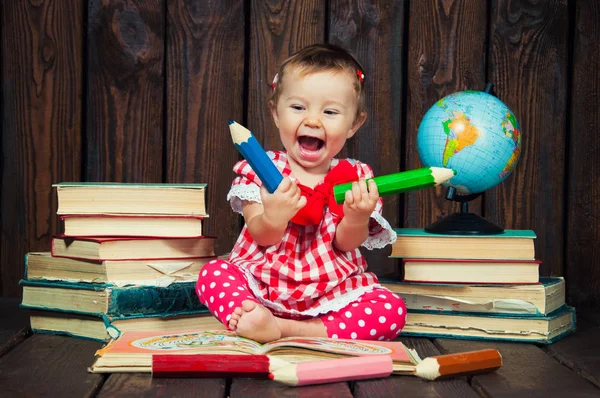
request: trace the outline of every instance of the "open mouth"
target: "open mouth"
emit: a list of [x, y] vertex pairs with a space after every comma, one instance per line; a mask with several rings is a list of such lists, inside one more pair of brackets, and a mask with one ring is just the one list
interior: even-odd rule
[[298, 139], [298, 143], [302, 150], [308, 152], [315, 152], [320, 150], [324, 145], [324, 141], [320, 139], [315, 137], [305, 136], [300, 136]]

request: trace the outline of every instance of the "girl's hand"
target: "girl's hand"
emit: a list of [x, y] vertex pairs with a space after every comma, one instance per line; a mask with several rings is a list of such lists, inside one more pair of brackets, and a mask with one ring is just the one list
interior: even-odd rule
[[264, 185], [261, 188], [260, 192], [264, 210], [263, 218], [272, 225], [280, 225], [287, 224], [301, 208], [305, 206], [307, 201], [301, 194], [301, 190], [289, 177], [285, 177], [281, 182], [273, 194], [269, 194]]
[[377, 185], [373, 180], [369, 180], [368, 187], [364, 177], [358, 181], [352, 184], [352, 189], [346, 192], [345, 199], [343, 207], [344, 211], [344, 216], [349, 224], [363, 224], [368, 225], [369, 219], [371, 214], [375, 209], [379, 196]]

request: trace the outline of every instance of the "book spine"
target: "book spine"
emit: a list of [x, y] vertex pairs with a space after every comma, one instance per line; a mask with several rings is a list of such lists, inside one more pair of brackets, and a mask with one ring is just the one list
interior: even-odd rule
[[27, 279], [28, 272], [29, 254], [30, 253], [26, 253], [24, 256], [24, 274], [23, 279]]
[[563, 337], [562, 335], [550, 340], [544, 338], [534, 339], [523, 339], [512, 337], [508, 337], [500, 335], [480, 336], [466, 336], [450, 333], [438, 333], [416, 332], [405, 331], [403, 328], [402, 335], [404, 337], [411, 337], [434, 338], [462, 340], [489, 341], [503, 341], [525, 343], [545, 344], [549, 344], [559, 338]]
[[54, 330], [39, 328], [33, 328], [31, 329], [34, 334], [42, 334], [60, 336], [66, 336], [71, 337], [80, 338], [93, 341], [101, 342], [103, 343], [109, 340], [109, 336], [103, 339], [91, 336], [84, 333], [76, 333], [68, 331], [58, 330]]
[[547, 287], [545, 291], [545, 312], [549, 313], [557, 309], [565, 303], [566, 295], [565, 285], [564, 280], [560, 282]]
[[160, 314], [186, 311], [194, 311], [206, 308], [200, 303], [195, 291], [195, 282], [189, 283], [177, 283], [164, 287], [146, 286], [140, 287], [140, 286], [125, 288], [108, 288], [108, 308], [107, 315], [116, 317], [137, 315], [142, 314]]
[[573, 323], [558, 334], [551, 338], [540, 337], [536, 339], [526, 338], [521, 338], [513, 336], [496, 335], [482, 336], [462, 335], [449, 332], [432, 333], [416, 331], [410, 331], [402, 330], [402, 336], [407, 337], [439, 338], [455, 339], [460, 340], [494, 341], [504, 341], [524, 343], [532, 343], [544, 345], [549, 345], [561, 339], [575, 331], [576, 327], [575, 320], [575, 316], [573, 313]]

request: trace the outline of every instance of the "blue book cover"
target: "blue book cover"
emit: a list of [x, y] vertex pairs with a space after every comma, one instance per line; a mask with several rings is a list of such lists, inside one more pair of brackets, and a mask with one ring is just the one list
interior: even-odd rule
[[166, 314], [178, 312], [195, 311], [205, 308], [200, 303], [195, 291], [195, 282], [173, 283], [166, 287], [148, 286], [133, 286], [119, 287], [108, 284], [78, 283], [37, 280], [22, 280], [20, 283], [23, 288], [23, 300], [21, 306], [25, 308], [58, 311], [83, 314], [102, 314], [113, 317], [132, 316], [145, 316], [151, 314]]
[[507, 229], [503, 232], [499, 234], [487, 235], [458, 235], [438, 234], [426, 232], [424, 229], [418, 228], [395, 228], [394, 230], [399, 237], [411, 236], [424, 237], [447, 238], [472, 238], [476, 239], [497, 238], [530, 238], [532, 239], [537, 238], [535, 232], [531, 230], [515, 230]]
[[104, 342], [116, 338], [124, 331], [166, 330], [170, 328], [174, 330], [203, 329], [219, 329], [224, 328], [217, 319], [213, 317], [209, 310], [202, 305], [201, 308], [194, 310], [176, 311], [160, 314], [140, 314], [129, 316], [108, 316], [104, 314], [97, 314], [85, 315], [73, 312], [44, 310], [34, 309], [30, 314], [31, 328], [34, 333], [64, 335]]

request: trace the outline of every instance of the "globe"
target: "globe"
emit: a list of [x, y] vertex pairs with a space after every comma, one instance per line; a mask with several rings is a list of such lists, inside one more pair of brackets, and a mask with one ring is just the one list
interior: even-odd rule
[[518, 161], [521, 149], [521, 133], [519, 125], [512, 111], [495, 96], [482, 91], [460, 91], [447, 96], [436, 102], [425, 114], [418, 129], [417, 144], [419, 156], [425, 167], [442, 167], [454, 169], [458, 174], [443, 185], [454, 187], [457, 193], [469, 195], [483, 192], [501, 183], [513, 170]]

